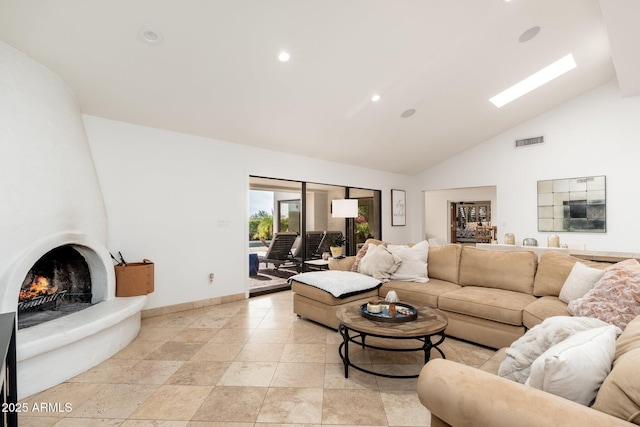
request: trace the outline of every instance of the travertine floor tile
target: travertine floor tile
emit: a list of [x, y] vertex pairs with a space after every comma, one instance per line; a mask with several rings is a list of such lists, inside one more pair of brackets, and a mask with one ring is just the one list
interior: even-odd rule
[[273, 377], [277, 366], [277, 362], [233, 362], [219, 381], [218, 385], [225, 386], [245, 386], [268, 387]]
[[179, 333], [183, 330], [183, 328], [145, 327], [147, 328], [142, 328], [136, 340], [146, 341], [159, 342], [165, 342], [169, 340]]
[[154, 392], [158, 386], [148, 385], [110, 384], [71, 412], [67, 415], [68, 417], [91, 418], [127, 418], [149, 398]]
[[131, 415], [132, 419], [178, 420], [190, 420], [194, 415], [214, 387], [206, 386], [162, 385]]
[[162, 384], [180, 368], [184, 362], [180, 361], [150, 360], [142, 360], [130, 368], [114, 376], [114, 383], [131, 384]]
[[323, 388], [325, 373], [324, 363], [279, 363], [269, 387], [290, 387], [313, 388]]
[[268, 423], [317, 423], [321, 422], [322, 414], [323, 390], [320, 388], [269, 388], [266, 397], [258, 415], [257, 422]]
[[217, 387], [213, 389], [193, 418], [195, 420], [225, 422], [255, 422], [259, 411], [262, 405], [268, 389], [264, 387]]
[[420, 402], [415, 390], [410, 391], [381, 391], [381, 396], [385, 412], [388, 420], [389, 426], [430, 426], [430, 413]]
[[163, 345], [163, 342], [153, 341], [144, 341], [137, 338], [126, 347], [113, 356], [112, 359], [132, 359], [141, 360], [146, 358], [150, 354], [158, 348]]
[[170, 341], [178, 342], [193, 343], [206, 343], [220, 330], [216, 328], [186, 328], [181, 332], [174, 336]]
[[248, 343], [281, 343], [283, 344], [287, 342], [290, 333], [290, 329], [256, 329], [251, 335], [247, 342]]
[[227, 344], [210, 341], [210, 342], [202, 346], [190, 359], [192, 361], [203, 361], [207, 360], [212, 361], [233, 361], [243, 347], [243, 344]]
[[190, 385], [213, 386], [217, 384], [230, 365], [230, 362], [200, 361], [188, 361], [183, 363], [181, 367], [166, 381], [166, 384], [181, 385]]
[[149, 355], [146, 359], [153, 360], [170, 360], [174, 361], [179, 360], [188, 360], [199, 350], [203, 347], [204, 343], [197, 343], [177, 342], [171, 341], [164, 344]]
[[60, 403], [60, 406], [70, 405], [71, 411], [75, 410], [82, 404], [106, 387], [107, 384], [98, 383], [66, 382], [51, 388], [21, 401], [21, 403], [26, 403], [26, 411], [25, 415], [36, 417], [51, 417], [58, 418], [67, 414], [53, 413], [46, 411], [39, 411], [37, 409], [41, 403]]
[[279, 361], [282, 355], [285, 345], [284, 343], [247, 343], [234, 359], [237, 361]]
[[[344, 365], [341, 363], [332, 363], [330, 364], [325, 364], [325, 373], [324, 388], [327, 389], [335, 388], [340, 389], [377, 389], [378, 385], [375, 376], [350, 368], [348, 378], [344, 378]], [[371, 368], [370, 364], [362, 366], [367, 369]]]
[[79, 375], [68, 380], [70, 382], [106, 383], [112, 382], [115, 377], [124, 371], [127, 370], [139, 362], [137, 360], [119, 359], [111, 358]]
[[280, 359], [281, 362], [294, 362], [317, 363], [325, 363], [325, 357], [326, 345], [320, 344], [303, 344], [289, 343], [285, 345], [284, 350]]
[[60, 417], [55, 417], [51, 416], [43, 417], [33, 417], [28, 414], [18, 414], [18, 425], [21, 427], [50, 427], [54, 425], [63, 418]]
[[383, 408], [380, 393], [376, 390], [356, 390], [334, 389], [325, 389], [323, 402], [322, 419], [322, 424], [353, 425], [387, 425], [387, 421], [386, 414]]

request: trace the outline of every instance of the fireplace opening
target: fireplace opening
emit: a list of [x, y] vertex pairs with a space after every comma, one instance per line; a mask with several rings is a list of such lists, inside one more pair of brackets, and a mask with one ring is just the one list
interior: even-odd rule
[[90, 306], [92, 298], [90, 269], [84, 257], [70, 245], [66, 245], [54, 249], [47, 253], [35, 263], [26, 276], [21, 286], [18, 304], [18, 329], [26, 328], [82, 310]]

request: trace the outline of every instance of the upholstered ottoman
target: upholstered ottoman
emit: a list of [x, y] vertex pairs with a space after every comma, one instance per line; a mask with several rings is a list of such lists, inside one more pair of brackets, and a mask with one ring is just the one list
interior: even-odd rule
[[304, 273], [293, 276], [289, 279], [294, 293], [293, 310], [298, 316], [317, 322], [334, 329], [338, 329], [339, 323], [336, 317], [336, 312], [339, 307], [346, 304], [357, 302], [364, 303], [371, 299], [378, 297], [378, 289], [381, 285], [380, 281], [369, 276], [355, 272], [330, 270]]

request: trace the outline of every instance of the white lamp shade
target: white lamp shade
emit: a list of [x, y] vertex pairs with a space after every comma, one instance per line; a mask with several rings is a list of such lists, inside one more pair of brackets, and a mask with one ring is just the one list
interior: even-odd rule
[[354, 218], [358, 216], [358, 203], [357, 199], [337, 199], [332, 201], [332, 217], [337, 218]]

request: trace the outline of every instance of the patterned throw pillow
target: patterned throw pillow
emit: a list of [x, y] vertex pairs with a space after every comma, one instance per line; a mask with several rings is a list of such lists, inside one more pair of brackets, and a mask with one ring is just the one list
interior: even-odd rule
[[636, 268], [618, 264], [608, 269], [600, 281], [582, 297], [572, 301], [568, 305], [568, 312], [575, 316], [584, 316], [597, 318], [606, 322], [617, 326], [623, 330], [630, 321], [640, 314], [640, 271]]

